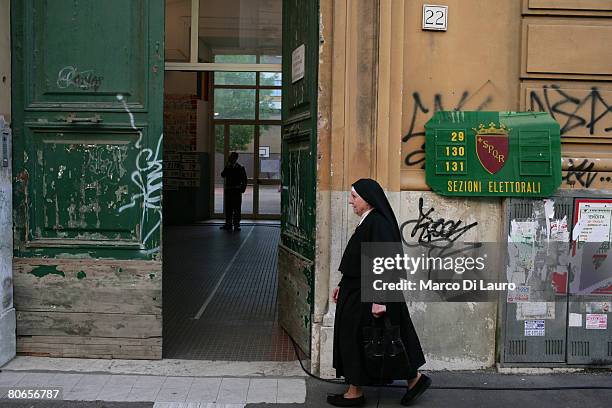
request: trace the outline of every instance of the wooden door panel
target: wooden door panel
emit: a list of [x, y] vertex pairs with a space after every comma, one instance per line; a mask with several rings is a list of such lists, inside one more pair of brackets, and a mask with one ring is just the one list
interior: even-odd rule
[[24, 0], [11, 2], [13, 51], [14, 195], [14, 273], [15, 307], [17, 311], [18, 352], [57, 357], [161, 358], [161, 289], [162, 157], [164, 0]]
[[110, 241], [115, 244], [131, 242], [140, 245], [137, 226], [139, 222], [137, 208], [131, 205], [130, 189], [132, 172], [128, 170], [137, 160], [138, 152], [134, 145], [140, 134], [131, 129], [109, 129], [27, 128], [25, 136], [33, 147], [32, 172], [29, 179], [33, 218], [30, 223], [33, 241], [52, 238], [68, 243], [74, 239], [80, 242]]
[[130, 102], [132, 110], [146, 110], [148, 73], [147, 67], [149, 50], [147, 42], [149, 26], [147, 0], [108, 0], [97, 2], [76, 2], [64, 0], [37, 0], [28, 2], [32, 7], [25, 7], [25, 49], [33, 50], [25, 55], [25, 85], [28, 109], [61, 110], [66, 108], [103, 110], [108, 109], [123, 110], [121, 102], [117, 100], [116, 95], [124, 95]]
[[[318, 1], [283, 0], [283, 95], [282, 118], [283, 116], [281, 167], [282, 190], [281, 197], [281, 247], [279, 253], [279, 318], [281, 324], [307, 354], [310, 352], [313, 303], [314, 299], [314, 273], [316, 206], [317, 82], [318, 52], [318, 30], [319, 12]], [[299, 54], [303, 49], [304, 55], [304, 76], [299, 79], [293, 79], [293, 53]]]

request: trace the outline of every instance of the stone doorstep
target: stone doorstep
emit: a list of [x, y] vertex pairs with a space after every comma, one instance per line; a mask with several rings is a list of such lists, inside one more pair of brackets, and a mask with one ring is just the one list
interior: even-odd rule
[[26, 356], [18, 356], [0, 368], [3, 371], [43, 371], [73, 373], [120, 374], [131, 375], [186, 377], [255, 377], [264, 378], [271, 377], [275, 378], [286, 377], [304, 377], [308, 376], [301, 369], [298, 361], [282, 362], [261, 361], [253, 362], [223, 361], [167, 359], [157, 360], [118, 360], [38, 357]]

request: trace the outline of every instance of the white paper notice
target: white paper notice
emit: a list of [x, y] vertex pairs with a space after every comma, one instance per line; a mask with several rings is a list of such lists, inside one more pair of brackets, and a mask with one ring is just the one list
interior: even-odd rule
[[607, 329], [607, 314], [586, 314], [586, 329], [603, 330]]
[[569, 327], [582, 327], [582, 314], [576, 313], [570, 313], [569, 316]]
[[522, 243], [530, 243], [534, 242], [536, 233], [537, 225], [537, 221], [520, 221], [512, 220], [511, 225], [510, 238], [511, 242]]
[[524, 327], [524, 336], [545, 336], [545, 320], [525, 320]]
[[555, 319], [555, 302], [522, 302], [518, 303], [517, 302], [516, 317], [517, 320], [533, 319]]
[[580, 206], [578, 223], [580, 231], [576, 241], [583, 242], [609, 242], [612, 225], [612, 208], [610, 207], [610, 203], [579, 203]]
[[562, 218], [564, 219], [559, 220], [555, 220], [551, 221], [550, 226], [550, 238], [552, 241], [565, 242], [569, 242], [569, 232], [567, 222], [567, 217]]
[[545, 217], [549, 219], [553, 219], [555, 214], [554, 207], [554, 201], [550, 199], [545, 199], [544, 201]]
[[292, 55], [292, 83], [294, 83], [303, 78], [304, 78], [305, 68], [305, 45], [303, 44], [293, 50]]
[[530, 298], [530, 286], [518, 285], [515, 290], [508, 290], [507, 297], [507, 303], [529, 302]]

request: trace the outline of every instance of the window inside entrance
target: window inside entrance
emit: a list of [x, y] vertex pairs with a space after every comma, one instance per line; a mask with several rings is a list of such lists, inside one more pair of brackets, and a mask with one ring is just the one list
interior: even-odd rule
[[269, 72], [215, 72], [213, 85], [212, 122], [215, 130], [214, 189], [214, 209], [217, 216], [222, 215], [224, 207], [224, 182], [221, 174], [230, 152], [237, 152], [239, 156], [238, 162], [245, 167], [248, 179], [247, 188], [242, 200], [242, 213], [257, 218], [277, 218], [280, 214], [280, 156], [281, 136], [280, 132], [281, 118], [281, 73]]

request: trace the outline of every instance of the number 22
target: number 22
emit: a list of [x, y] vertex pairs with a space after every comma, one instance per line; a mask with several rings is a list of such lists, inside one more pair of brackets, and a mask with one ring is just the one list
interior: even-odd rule
[[[444, 12], [440, 10], [435, 11], [435, 14], [433, 10], [427, 10], [426, 13], [426, 24], [430, 24], [442, 26], [443, 24]], [[435, 20], [435, 24], [433, 21], [434, 14], [440, 16]]]

